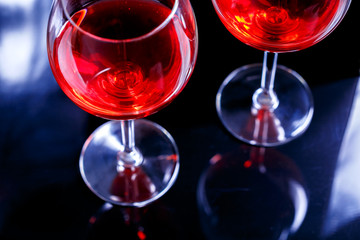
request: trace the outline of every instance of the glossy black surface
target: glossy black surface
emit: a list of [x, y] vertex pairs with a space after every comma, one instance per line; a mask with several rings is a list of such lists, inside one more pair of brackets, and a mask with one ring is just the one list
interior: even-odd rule
[[[199, 55], [193, 76], [183, 92], [170, 106], [148, 118], [160, 124], [171, 133], [178, 145], [181, 157], [180, 174], [174, 186], [163, 198], [143, 209], [124, 209], [106, 204], [90, 192], [81, 179], [78, 166], [78, 159], [82, 145], [90, 133], [104, 121], [89, 115], [78, 108], [62, 93], [53, 77], [47, 60], [45, 34], [48, 15], [51, 3], [46, 0], [6, 0], [0, 2], [0, 239], [218, 239], [277, 239], [289, 235], [289, 239], [342, 239], [360, 239], [360, 183], [359, 179], [360, 163], [359, 153], [360, 145], [360, 95], [356, 90], [358, 79], [360, 53], [358, 27], [359, 2], [354, 0], [345, 19], [331, 35], [314, 47], [298, 52], [279, 55], [279, 63], [293, 69], [303, 76], [313, 90], [315, 105], [314, 118], [309, 128], [303, 136], [278, 148], [261, 149], [248, 146], [231, 137], [220, 123], [215, 111], [215, 95], [224, 78], [233, 70], [242, 65], [262, 61], [262, 53], [239, 42], [228, 32], [217, 17], [210, 1], [193, 0], [192, 4], [197, 18], [199, 30]], [[264, 166], [253, 164], [249, 167], [249, 161], [263, 161]]]

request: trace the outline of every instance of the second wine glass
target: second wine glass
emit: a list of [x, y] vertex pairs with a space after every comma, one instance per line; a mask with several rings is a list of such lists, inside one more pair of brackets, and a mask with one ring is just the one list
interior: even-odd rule
[[218, 92], [216, 100], [216, 105], [219, 117], [227, 129], [237, 138], [252, 145], [265, 146], [275, 146], [288, 142], [304, 133], [311, 121], [314, 109], [311, 91], [302, 77], [294, 71], [283, 66], [277, 65], [278, 53], [297, 51], [310, 47], [326, 37], [337, 26], [344, 16], [352, 0], [315, 0], [305, 1], [271, 0], [212, 0], [215, 9], [222, 22], [231, 33], [242, 42], [264, 52], [263, 64], [248, 65], [235, 70], [225, 79]]
[[123, 206], [143, 206], [159, 198], [171, 187], [177, 176], [179, 168], [179, 155], [175, 142], [169, 133], [160, 126], [147, 120], [138, 120], [156, 112], [167, 105], [179, 94], [186, 84], [193, 70], [197, 54], [197, 28], [194, 14], [189, 0], [55, 0], [49, 18], [47, 39], [50, 64], [57, 82], [68, 97], [81, 108], [98, 117], [111, 120], [101, 126], [87, 139], [80, 157], [80, 168], [82, 176], [89, 188], [97, 195], [106, 201]]

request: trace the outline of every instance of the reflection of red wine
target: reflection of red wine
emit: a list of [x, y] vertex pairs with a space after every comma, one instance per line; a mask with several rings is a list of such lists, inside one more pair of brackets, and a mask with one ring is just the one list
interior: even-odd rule
[[53, 67], [56, 79], [63, 90], [75, 103], [88, 112], [101, 117], [113, 119], [124, 119], [144, 117], [158, 110], [169, 102], [179, 93], [186, 83], [188, 77], [186, 72], [190, 63], [188, 56], [191, 54], [189, 39], [180, 24], [179, 18], [175, 17], [161, 29], [156, 29], [167, 17], [171, 13], [171, 9], [156, 1], [150, 0], [140, 0], [124, 1], [111, 0], [97, 2], [72, 15], [73, 24], [66, 22], [54, 44]]
[[324, 38], [337, 23], [340, 18], [337, 14], [341, 12], [339, 8], [345, 7], [340, 4], [341, 0], [297, 0], [295, 1], [281, 0], [213, 0], [217, 13], [224, 24], [232, 34], [245, 43], [261, 50], [277, 52], [295, 51], [309, 47]]
[[121, 171], [118, 172], [118, 174], [114, 180], [110, 190], [113, 198], [117, 201], [132, 202], [139, 202], [144, 201], [152, 197], [156, 192], [156, 188], [151, 180], [144, 171], [140, 168], [134, 167], [136, 168], [125, 168]]

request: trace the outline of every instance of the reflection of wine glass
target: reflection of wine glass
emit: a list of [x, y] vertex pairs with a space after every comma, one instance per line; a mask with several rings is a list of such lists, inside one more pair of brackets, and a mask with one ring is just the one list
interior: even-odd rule
[[[310, 47], [326, 37], [338, 24], [344, 16], [352, 0], [320, 0], [300, 1], [270, 0], [212, 0], [215, 9], [222, 22], [231, 33], [241, 41], [255, 48], [265, 51], [262, 65], [250, 65], [234, 70], [226, 79], [218, 91], [216, 103], [218, 114], [225, 127], [237, 138], [253, 145], [272, 146], [283, 144], [302, 134], [307, 129], [313, 114], [313, 102], [311, 93], [305, 81], [295, 72], [283, 66], [277, 66], [278, 53], [296, 51]], [[275, 119], [268, 119], [270, 124], [277, 122], [277, 130], [268, 132], [266, 128], [267, 122], [257, 115], [259, 111], [266, 111]], [[265, 128], [261, 137], [257, 137], [257, 129], [248, 126], [248, 122], [254, 119], [258, 119]]]
[[198, 197], [198, 206], [203, 229], [209, 240], [245, 239], [284, 240], [297, 231], [302, 224], [307, 211], [308, 199], [301, 173], [292, 160], [271, 148], [245, 147], [222, 155], [218, 154], [211, 159], [209, 166], [200, 178], [197, 191]]
[[179, 165], [178, 149], [169, 133], [158, 125], [146, 120], [134, 120], [150, 115], [167, 105], [179, 94], [186, 84], [193, 70], [197, 54], [197, 28], [193, 11], [188, 0], [130, 0], [126, 1], [114, 0], [82, 1], [57, 0], [53, 3], [48, 26], [48, 51], [50, 63], [57, 82], [69, 98], [84, 110], [99, 117], [112, 120], [99, 127], [87, 140], [80, 157], [80, 167], [82, 176], [91, 190], [101, 198], [112, 203], [127, 206], [142, 206], [160, 197], [170, 188], [177, 176]]
[[173, 213], [169, 208], [161, 204], [152, 204], [142, 208], [124, 207], [113, 205], [109, 203], [105, 203], [94, 215], [90, 217], [86, 237], [87, 240], [112, 239], [121, 231], [121, 239], [132, 240], [157, 239], [169, 239], [169, 236], [173, 236], [179, 234]]

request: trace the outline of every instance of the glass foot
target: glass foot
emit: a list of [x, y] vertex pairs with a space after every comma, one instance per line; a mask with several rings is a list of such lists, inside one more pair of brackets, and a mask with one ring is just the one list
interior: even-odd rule
[[93, 132], [84, 145], [80, 158], [80, 168], [82, 177], [87, 185], [97, 196], [106, 201], [115, 204], [123, 206], [132, 206], [141, 207], [157, 199], [167, 192], [174, 183], [179, 171], [179, 156], [177, 147], [171, 135], [164, 129], [160, 126], [150, 121], [141, 119], [142, 120], [135, 120], [135, 145], [142, 158], [142, 162], [133, 166], [123, 165], [119, 164], [118, 158], [124, 149], [123, 142], [121, 136], [121, 123], [118, 121], [110, 121], [102, 125]]
[[244, 66], [235, 70], [225, 79], [218, 92], [216, 99], [216, 106], [218, 114], [223, 124], [231, 134], [240, 140], [252, 145], [272, 147], [283, 144], [301, 135], [308, 127], [311, 121], [313, 114], [313, 100], [311, 92], [308, 86], [301, 76], [295, 72], [283, 66], [279, 65], [277, 68], [275, 77], [274, 90], [279, 102], [275, 109], [258, 109], [254, 107], [252, 99], [255, 92], [261, 86], [262, 64], [253, 64]]

